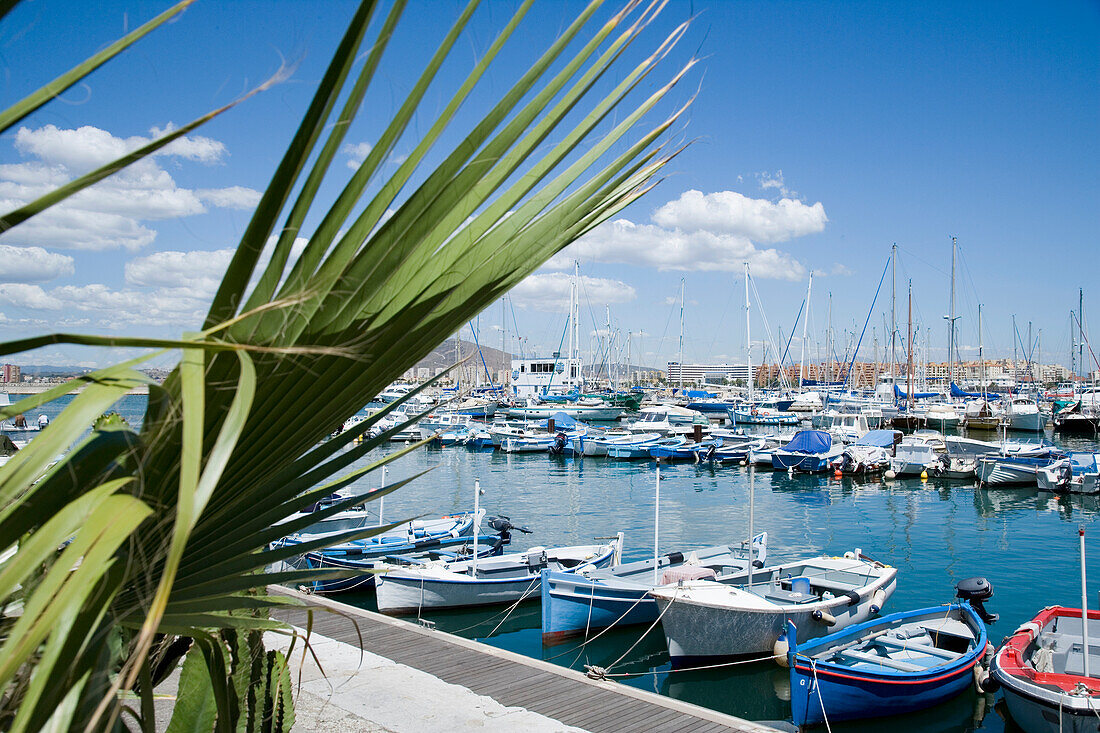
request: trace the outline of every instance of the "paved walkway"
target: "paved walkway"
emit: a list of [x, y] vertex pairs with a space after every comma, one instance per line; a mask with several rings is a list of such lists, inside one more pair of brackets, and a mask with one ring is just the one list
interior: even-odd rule
[[336, 721], [323, 716], [346, 715], [381, 727], [361, 730], [424, 731], [478, 730], [585, 731], [596, 733], [631, 731], [666, 731], [706, 733], [777, 733], [776, 729], [615, 682], [590, 680], [580, 672], [323, 598], [271, 586], [270, 591], [295, 597], [310, 605], [306, 609], [280, 609], [275, 616], [299, 627], [309, 626], [324, 638], [315, 643], [327, 680], [310, 660], [303, 671], [303, 690], [328, 701], [329, 711], [323, 705], [314, 719], [308, 701], [300, 721], [303, 730], [331, 730]]

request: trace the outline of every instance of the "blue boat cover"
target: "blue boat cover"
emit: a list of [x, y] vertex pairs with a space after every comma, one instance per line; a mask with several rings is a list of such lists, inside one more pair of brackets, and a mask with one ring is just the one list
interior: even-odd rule
[[[940, 394], [936, 392], [914, 392], [911, 396], [915, 399], [935, 397]], [[895, 384], [895, 395], [896, 399], [906, 399], [907, 397], [906, 393], [901, 390], [899, 386]]]
[[875, 446], [885, 448], [889, 448], [894, 445], [895, 437], [895, 430], [871, 430], [859, 439], [855, 445], [860, 445]]
[[[959, 388], [952, 380], [950, 387], [950, 393], [953, 398], [983, 398], [983, 394], [977, 393], [967, 392]], [[986, 399], [999, 399], [1001, 395], [992, 393], [987, 393], [984, 397]]]
[[703, 399], [716, 397], [716, 394], [701, 390], [683, 390], [682, 395], [691, 399]]
[[[572, 428], [585, 425], [564, 412], [559, 411], [554, 413], [550, 419], [554, 419], [555, 429], [564, 428]], [[535, 424], [540, 427], [548, 427], [548, 420], [544, 420]]]
[[830, 450], [832, 445], [832, 437], [828, 432], [817, 430], [804, 430], [798, 432], [788, 444], [783, 446], [782, 450], [794, 452], [802, 452], [815, 454], [824, 453]]

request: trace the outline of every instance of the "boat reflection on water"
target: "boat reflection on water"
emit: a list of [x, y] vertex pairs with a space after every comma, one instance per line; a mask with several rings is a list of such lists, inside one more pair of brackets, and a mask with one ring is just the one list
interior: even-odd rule
[[1031, 488], [1013, 488], [1015, 489], [974, 490], [974, 505], [979, 515], [984, 518], [1001, 517], [1007, 514], [1038, 512], [1056, 512], [1067, 520], [1074, 518], [1092, 518], [1100, 514], [1100, 497], [1094, 495], [1054, 494]]

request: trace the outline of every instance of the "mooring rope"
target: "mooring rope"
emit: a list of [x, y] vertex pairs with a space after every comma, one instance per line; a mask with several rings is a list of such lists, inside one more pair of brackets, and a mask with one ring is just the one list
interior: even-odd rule
[[824, 701], [821, 695], [821, 690], [816, 667], [817, 662], [815, 659], [811, 659], [811, 667], [817, 692], [822, 713], [822, 717], [828, 733], [831, 733], [831, 727], [826, 714]]

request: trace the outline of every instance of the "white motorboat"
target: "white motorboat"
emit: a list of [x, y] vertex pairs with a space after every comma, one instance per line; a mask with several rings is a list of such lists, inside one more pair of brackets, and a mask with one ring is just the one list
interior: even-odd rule
[[930, 405], [924, 415], [925, 420], [925, 424], [938, 430], [953, 429], [958, 427], [962, 417], [952, 404], [946, 403], [935, 403]]
[[941, 463], [941, 456], [936, 451], [934, 443], [921, 436], [911, 435], [903, 438], [901, 442], [895, 447], [895, 457], [891, 460], [890, 469], [897, 476], [918, 476], [925, 472], [932, 473]]
[[690, 430], [696, 425], [709, 426], [709, 420], [704, 414], [694, 410], [673, 405], [659, 405], [645, 408], [635, 422], [630, 425], [630, 429], [637, 433], [649, 433], [656, 432], [664, 436], [674, 432]]
[[797, 625], [799, 642], [831, 633], [876, 615], [895, 589], [897, 569], [866, 558], [858, 549], [841, 557], [824, 556], [766, 568], [752, 575], [751, 585], [731, 586], [720, 579], [684, 581], [659, 587], [649, 592], [657, 601], [673, 667], [712, 663], [716, 659], [772, 654], [788, 619]]
[[392, 567], [375, 579], [378, 610], [388, 614], [415, 613], [422, 609], [456, 608], [515, 602], [526, 599], [538, 600], [542, 569], [571, 573], [586, 568], [601, 568], [617, 565], [621, 558], [622, 533], [606, 544], [551, 548], [533, 547], [524, 552], [506, 554], [488, 558], [453, 561], [430, 561], [416, 566]]
[[1099, 453], [1071, 452], [1069, 456], [1037, 470], [1036, 475], [1037, 485], [1040, 490], [1062, 493], [1087, 494], [1100, 494], [1100, 467], [1097, 460]]
[[1008, 404], [1005, 413], [1009, 428], [1013, 430], [1039, 432], [1044, 430], [1046, 423], [1046, 416], [1041, 412], [1037, 403], [1033, 399], [1022, 397], [1016, 397]]

